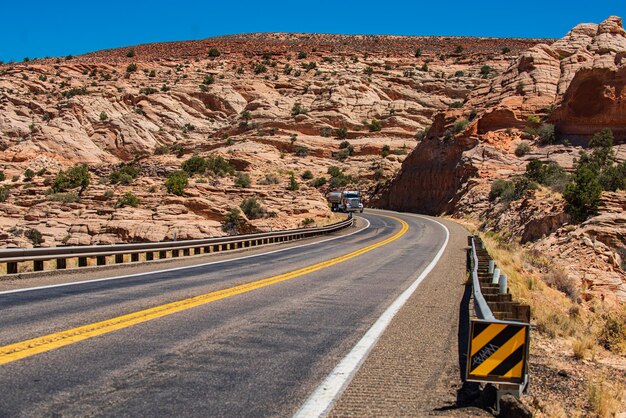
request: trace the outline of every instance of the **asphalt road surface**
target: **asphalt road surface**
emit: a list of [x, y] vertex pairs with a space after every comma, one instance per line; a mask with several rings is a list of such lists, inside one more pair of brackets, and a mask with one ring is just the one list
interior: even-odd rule
[[[430, 219], [379, 211], [362, 214], [372, 224], [360, 232], [332, 240], [270, 254], [196, 267], [131, 276], [120, 280], [103, 281], [0, 295], [0, 417], [31, 416], [291, 416], [401, 292], [407, 288], [430, 262], [444, 243], [445, 229]], [[65, 331], [103, 321], [104, 325], [70, 344], [73, 334]], [[35, 343], [16, 345], [23, 341], [51, 335], [38, 353]], [[275, 277], [279, 279], [247, 290], [240, 285]], [[313, 265], [317, 268], [294, 275], [285, 274]], [[22, 350], [26, 355], [13, 361], [11, 352]], [[138, 321], [128, 319], [138, 312], [148, 312]], [[152, 320], [153, 309], [167, 305]], [[214, 293], [235, 287], [233, 294]], [[400, 218], [409, 226], [403, 230]], [[367, 247], [367, 253], [353, 253]], [[97, 331], [112, 326], [110, 332]], [[184, 300], [183, 307], [174, 304]]]

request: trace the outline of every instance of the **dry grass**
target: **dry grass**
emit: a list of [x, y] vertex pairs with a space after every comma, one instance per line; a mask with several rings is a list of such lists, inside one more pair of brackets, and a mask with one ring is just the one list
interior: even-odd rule
[[595, 351], [596, 343], [594, 338], [590, 336], [583, 336], [575, 339], [572, 343], [572, 348], [574, 356], [577, 360], [581, 360], [589, 357], [589, 354], [594, 355]]
[[590, 409], [597, 417], [615, 417], [620, 410], [623, 403], [625, 394], [623, 384], [617, 380], [611, 380], [607, 379], [603, 376], [599, 376], [590, 381], [587, 387], [587, 393]]

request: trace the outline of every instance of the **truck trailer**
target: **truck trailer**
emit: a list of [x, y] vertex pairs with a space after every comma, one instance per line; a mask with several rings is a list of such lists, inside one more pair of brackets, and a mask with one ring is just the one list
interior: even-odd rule
[[331, 210], [334, 212], [363, 212], [363, 205], [360, 198], [360, 191], [347, 190], [345, 191], [333, 191], [328, 193], [327, 198], [331, 206]]

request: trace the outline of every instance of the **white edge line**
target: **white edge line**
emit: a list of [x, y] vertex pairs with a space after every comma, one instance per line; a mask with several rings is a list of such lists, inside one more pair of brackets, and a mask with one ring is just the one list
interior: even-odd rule
[[434, 258], [411, 285], [391, 304], [353, 348], [339, 363], [320, 385], [315, 390], [295, 414], [293, 418], [300, 418], [325, 417], [330, 411], [335, 402], [341, 395], [365, 360], [376, 343], [397, 313], [411, 296], [425, 277], [429, 274], [436, 265], [446, 249], [450, 234], [448, 228], [442, 223], [426, 217], [418, 217], [438, 224], [445, 230], [446, 236], [445, 241]]
[[19, 293], [40, 290], [77, 285], [124, 279], [131, 277], [135, 277], [183, 270], [230, 262], [252, 258], [273, 254], [290, 250], [319, 244], [347, 237], [363, 231], [369, 228], [371, 224], [367, 219], [360, 217], [358, 218], [365, 220], [367, 224], [365, 227], [344, 235], [310, 243], [275, 250], [241, 257], [198, 264], [193, 265], [153, 271], [119, 276], [88, 280], [43, 286], [17, 289], [5, 291], [0, 291], [0, 295]]

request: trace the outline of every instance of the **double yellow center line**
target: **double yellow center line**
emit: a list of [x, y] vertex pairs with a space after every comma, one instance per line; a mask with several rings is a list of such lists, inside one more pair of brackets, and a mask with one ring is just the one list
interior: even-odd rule
[[286, 273], [252, 282], [154, 307], [79, 327], [39, 337], [9, 345], [0, 348], [0, 365], [8, 363], [61, 347], [154, 319], [166, 316], [215, 301], [237, 295], [285, 281], [317, 271], [343, 262], [366, 253], [398, 239], [408, 231], [408, 224], [399, 218], [388, 216], [384, 216], [398, 221], [401, 225], [400, 231], [388, 238], [350, 253]]

